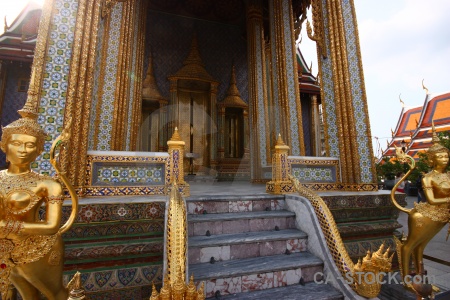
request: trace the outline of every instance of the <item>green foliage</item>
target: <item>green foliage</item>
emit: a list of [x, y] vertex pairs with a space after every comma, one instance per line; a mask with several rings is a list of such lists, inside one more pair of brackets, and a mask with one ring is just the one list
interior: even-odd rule
[[379, 179], [394, 180], [397, 173], [405, 173], [409, 170], [409, 166], [405, 163], [401, 163], [397, 160], [393, 160], [391, 161], [389, 157], [383, 157], [383, 159], [378, 163], [376, 165], [377, 174]]
[[[380, 180], [381, 178], [389, 180], [395, 179], [395, 175], [400, 172], [406, 173], [409, 169], [408, 165], [405, 163], [401, 163], [396, 160], [390, 161], [390, 157], [383, 157], [382, 161], [376, 165], [377, 174]], [[426, 173], [430, 172], [432, 168], [426, 153], [418, 153], [419, 159], [416, 163], [416, 167], [410, 174], [407, 179], [409, 181], [414, 184], [421, 173]], [[441, 142], [440, 143], [447, 148], [450, 149], [450, 131], [447, 131], [438, 133]], [[450, 171], [450, 163], [447, 167], [447, 170]]]

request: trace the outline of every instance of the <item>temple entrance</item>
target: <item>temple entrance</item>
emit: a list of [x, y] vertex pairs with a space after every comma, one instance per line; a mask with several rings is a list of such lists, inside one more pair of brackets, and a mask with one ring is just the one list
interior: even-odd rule
[[[181, 80], [178, 90], [178, 117], [177, 124], [181, 138], [185, 143], [185, 150], [189, 157], [185, 161], [185, 169], [195, 173], [204, 175], [209, 173], [210, 163], [210, 155], [209, 146], [211, 143], [211, 120], [210, 116], [211, 110], [208, 93], [209, 89], [209, 83], [204, 83], [196, 84], [196, 88], [206, 88], [204, 89], [188, 89], [183, 87], [187, 82], [184, 84]], [[193, 169], [191, 170], [191, 158], [192, 156]]]
[[225, 109], [225, 158], [240, 158], [244, 155], [243, 136], [244, 138], [243, 110], [242, 108], [229, 107]]

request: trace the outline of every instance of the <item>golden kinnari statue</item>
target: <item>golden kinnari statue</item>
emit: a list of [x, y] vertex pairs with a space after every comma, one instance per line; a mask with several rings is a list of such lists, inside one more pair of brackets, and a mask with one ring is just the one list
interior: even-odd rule
[[[397, 249], [402, 277], [406, 286], [422, 296], [430, 296], [422, 294], [426, 285], [431, 286], [424, 282], [415, 285], [409, 280], [410, 276], [426, 274], [423, 265], [423, 253], [425, 248], [428, 243], [450, 220], [450, 175], [445, 171], [449, 162], [449, 149], [441, 145], [435, 130], [433, 122], [432, 127], [433, 136], [432, 141], [433, 145], [428, 149], [427, 153], [429, 162], [432, 163], [432, 171], [425, 175], [422, 180], [422, 184], [426, 202], [414, 203], [414, 208], [410, 209], [405, 209], [396, 202], [395, 197], [395, 191], [397, 187], [412, 171], [415, 167], [415, 160], [410, 156], [405, 154], [401, 148], [396, 148], [397, 158], [401, 161], [407, 161], [410, 167], [410, 169], [393, 188], [391, 194], [391, 199], [394, 205], [400, 210], [408, 214], [408, 235], [405, 242], [397, 240]], [[415, 269], [414, 275], [410, 273], [411, 254], [413, 257]], [[433, 287], [434, 291], [439, 289]], [[431, 293], [430, 289], [427, 293]]]
[[[60, 227], [64, 197], [62, 185], [57, 180], [49, 176], [38, 174], [31, 170], [31, 164], [43, 150], [46, 134], [36, 121], [37, 115], [32, 104], [27, 102], [23, 109], [19, 111], [21, 118], [4, 127], [1, 139], [1, 150], [5, 152], [8, 165], [6, 170], [0, 171], [0, 289], [3, 300], [14, 299], [17, 288], [23, 299], [39, 299], [40, 292], [48, 299], [67, 300], [69, 295], [67, 288], [63, 286], [62, 280], [64, 247], [61, 234], [69, 229], [75, 219], [77, 212], [78, 198], [68, 179], [61, 173], [56, 163], [57, 157], [56, 150], [64, 144], [68, 137], [64, 132], [53, 144], [50, 153], [50, 161], [55, 168], [60, 179], [68, 189], [72, 199], [72, 212], [67, 222]], [[45, 216], [41, 219], [38, 210], [45, 204]]]
[[174, 181], [171, 188], [166, 217], [166, 272], [163, 284], [159, 294], [153, 284], [150, 300], [201, 300], [205, 299], [204, 290], [203, 282], [197, 291], [195, 284], [193, 275], [190, 278], [189, 284], [186, 284], [187, 248], [187, 225], [186, 204], [179, 191], [176, 181]]

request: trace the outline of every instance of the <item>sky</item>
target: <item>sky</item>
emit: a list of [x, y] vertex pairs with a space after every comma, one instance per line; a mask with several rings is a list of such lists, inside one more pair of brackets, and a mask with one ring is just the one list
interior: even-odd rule
[[[417, 0], [354, 0], [357, 18], [369, 114], [375, 156], [380, 156], [378, 144], [384, 150], [386, 146], [386, 141], [391, 139], [391, 129], [395, 130], [402, 108], [399, 98], [400, 93], [406, 107], [416, 107], [424, 104], [426, 94], [422, 87], [422, 79], [431, 94], [438, 94], [450, 91], [450, 0], [431, 0], [427, 1]], [[302, 33], [303, 37], [300, 45], [306, 61], [313, 61], [313, 74], [317, 74], [316, 52], [315, 47], [308, 39], [306, 33]]]
[[[450, 0], [431, 0], [427, 1], [419, 0], [354, 0], [358, 24], [362, 59], [374, 151], [374, 155], [379, 155], [379, 144], [382, 149], [386, 149], [386, 141], [391, 139], [391, 129], [395, 130], [402, 108], [399, 98], [399, 94], [406, 107], [414, 107], [423, 105], [425, 98], [425, 92], [422, 88], [422, 79], [430, 93], [441, 93], [450, 92]], [[3, 22], [5, 13], [9, 25], [29, 0], [16, 0], [10, 1], [0, 0], [0, 17]], [[315, 44], [309, 40], [305, 32], [303, 32], [300, 46], [306, 62], [313, 61], [313, 74], [317, 74], [317, 68]], [[32, 0], [42, 4], [44, 0]], [[4, 27], [0, 26], [0, 34]]]

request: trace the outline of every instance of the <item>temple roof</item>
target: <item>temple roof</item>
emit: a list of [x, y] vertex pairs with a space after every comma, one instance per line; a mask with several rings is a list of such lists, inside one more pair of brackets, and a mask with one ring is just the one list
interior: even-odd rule
[[27, 61], [31, 62], [33, 58], [39, 23], [42, 11], [42, 6], [31, 0], [24, 9], [23, 9], [9, 27], [5, 25], [6, 29], [4, 33], [0, 35], [0, 59], [22, 61]]
[[402, 140], [407, 143], [407, 154], [418, 159], [418, 153], [426, 151], [431, 145], [432, 132], [431, 127], [434, 120], [436, 132], [446, 131], [450, 130], [450, 92], [439, 94], [427, 94], [423, 106], [416, 107], [407, 109], [403, 108], [398, 121], [396, 129], [393, 133], [392, 139], [388, 144], [388, 148], [383, 152], [383, 156], [395, 156], [395, 151], [394, 144], [399, 147]]
[[312, 75], [311, 68], [307, 66], [306, 62], [300, 50], [300, 47], [297, 47], [296, 51], [297, 63], [298, 72], [299, 76], [299, 80], [300, 92], [304, 92], [309, 93], [316, 94], [320, 95], [320, 87], [315, 76]]

